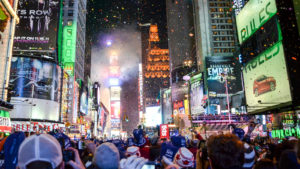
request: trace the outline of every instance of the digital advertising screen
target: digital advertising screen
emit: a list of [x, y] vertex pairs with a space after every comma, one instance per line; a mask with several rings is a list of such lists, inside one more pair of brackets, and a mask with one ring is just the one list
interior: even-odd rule
[[171, 89], [172, 95], [171, 93], [173, 103], [174, 101], [178, 101], [186, 99], [188, 95], [188, 83], [183, 81], [181, 82], [173, 83], [172, 86], [172, 91]]
[[204, 94], [204, 86], [202, 74], [203, 73], [196, 75], [191, 78], [190, 83], [190, 100], [191, 114], [201, 114], [205, 112], [205, 110], [202, 105], [202, 101]]
[[121, 106], [120, 108], [121, 104], [120, 106], [120, 101], [111, 101], [111, 119], [120, 119], [120, 112]]
[[20, 19], [20, 23], [16, 25], [14, 41], [14, 51], [41, 51], [54, 52], [56, 47], [57, 37], [57, 32], [59, 17], [59, 0], [19, 0], [18, 5], [17, 15], [18, 15]]
[[115, 87], [111, 87], [110, 90], [110, 95], [111, 97], [110, 96], [111, 101], [120, 101], [121, 95], [121, 87], [117, 86], [113, 86]]
[[162, 117], [161, 110], [160, 106], [154, 106], [152, 107], [146, 107], [145, 122], [145, 126], [148, 127], [154, 127], [158, 125], [162, 124]]
[[[210, 57], [206, 57], [206, 67], [208, 92], [209, 97], [225, 97], [227, 96], [226, 91], [226, 79], [227, 77], [227, 81], [228, 91], [229, 95], [233, 94], [237, 92], [242, 91], [241, 72], [240, 63], [239, 65], [238, 60], [233, 57], [229, 56], [214, 56]], [[226, 75], [222, 76], [222, 73]]]
[[271, 18], [277, 13], [276, 1], [274, 0], [249, 0], [244, 7], [239, 13], [236, 18], [238, 37], [240, 44], [241, 44], [245, 41], [257, 31], [263, 25]]
[[12, 57], [11, 70], [10, 78], [10, 82], [13, 86], [13, 92], [12, 97], [34, 98], [47, 100], [56, 101], [56, 103], [59, 99], [59, 95], [60, 91], [59, 92], [61, 77], [61, 71], [60, 67], [56, 64], [52, 62], [31, 58], [18, 57]]
[[80, 112], [86, 115], [88, 114], [88, 91], [86, 87], [84, 87], [81, 93], [80, 100]]
[[253, 112], [270, 107], [281, 104], [286, 103], [291, 101], [291, 97], [290, 86], [287, 71], [282, 42], [278, 42], [272, 47], [267, 50], [246, 64], [243, 70], [245, 90], [246, 96], [246, 100], [248, 107], [248, 112]]
[[59, 119], [59, 106], [61, 91], [61, 70], [59, 66], [52, 62], [32, 58], [18, 57], [12, 57], [11, 71], [10, 75], [10, 79], [9, 83], [13, 85], [12, 92], [12, 102], [15, 103], [15, 108], [12, 112], [12, 118], [27, 118], [58, 121]]

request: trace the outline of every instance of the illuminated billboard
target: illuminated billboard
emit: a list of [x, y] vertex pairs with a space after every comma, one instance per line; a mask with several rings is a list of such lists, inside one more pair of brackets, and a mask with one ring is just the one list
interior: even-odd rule
[[74, 67], [76, 52], [76, 45], [77, 25], [75, 21], [73, 21], [73, 24], [69, 26], [64, 26], [63, 28], [62, 53], [62, 58], [60, 58], [61, 61], [63, 65], [66, 70], [70, 75], [74, 75]]
[[201, 114], [205, 112], [205, 110], [202, 105], [202, 101], [204, 94], [204, 87], [202, 73], [199, 74], [194, 76], [190, 79], [190, 100], [191, 114]]
[[111, 87], [110, 90], [110, 97], [111, 95], [110, 100], [113, 101], [120, 101], [121, 89], [119, 86], [117, 87]]
[[35, 59], [31, 58], [19, 57], [12, 57], [11, 71], [10, 78], [10, 82], [13, 86], [13, 92], [12, 96], [15, 97], [35, 98], [56, 101], [58, 101], [60, 96], [59, 97], [60, 90], [59, 92], [60, 84], [61, 70], [59, 66], [52, 62]]
[[57, 32], [59, 17], [59, 0], [18, 0], [18, 7], [17, 14], [20, 19], [20, 23], [16, 25], [15, 35], [14, 40], [14, 50], [17, 51], [21, 50], [22, 51], [40, 51], [55, 52], [57, 39]]
[[[240, 65], [236, 59], [234, 57], [230, 56], [213, 56], [211, 57], [206, 57], [206, 65], [207, 81], [208, 91], [209, 97], [226, 97], [226, 80], [225, 78], [227, 77], [228, 92], [230, 95], [243, 90], [242, 89], [241, 74]], [[222, 76], [222, 73], [228, 75]]]
[[146, 107], [145, 120], [145, 126], [148, 127], [154, 127], [158, 125], [162, 124], [162, 117], [161, 110], [160, 106], [154, 106], [152, 107]]
[[83, 87], [80, 98], [80, 112], [86, 115], [88, 114], [88, 91], [86, 87]]
[[245, 41], [257, 31], [260, 27], [276, 14], [277, 10], [276, 5], [276, 1], [274, 0], [250, 0], [244, 7], [237, 16], [237, 24], [238, 38], [241, 45], [244, 41]]
[[121, 106], [120, 108], [121, 104], [120, 106], [120, 101], [111, 101], [111, 119], [120, 119], [120, 112]]
[[112, 86], [119, 86], [120, 84], [120, 82], [119, 78], [109, 78], [109, 85]]
[[245, 88], [246, 98], [247, 103], [249, 112], [254, 112], [261, 109], [265, 109], [272, 106], [290, 102], [292, 98], [291, 97], [290, 86], [287, 71], [282, 42], [275, 43], [275, 45], [259, 55], [254, 59], [246, 64], [243, 70]]
[[37, 59], [20, 57], [12, 57], [11, 72], [10, 78], [10, 82], [13, 86], [12, 101], [15, 107], [11, 114], [11, 118], [20, 118], [44, 120], [48, 120], [59, 121], [59, 106], [61, 90], [61, 68], [54, 63]]

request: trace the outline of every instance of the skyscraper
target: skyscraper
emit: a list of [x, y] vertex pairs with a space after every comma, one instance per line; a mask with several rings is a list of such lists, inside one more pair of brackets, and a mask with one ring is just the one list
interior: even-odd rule
[[[64, 4], [63, 9], [63, 27], [68, 26], [74, 28], [74, 32], [71, 33], [76, 33], [74, 41], [76, 42], [72, 42], [73, 47], [75, 47], [75, 53], [72, 53], [76, 56], [72, 56], [70, 57], [75, 57], [74, 64], [74, 74], [77, 80], [78, 79], [84, 80], [85, 50], [85, 46], [86, 18], [86, 11], [87, 1], [85, 0], [65, 0], [63, 4]], [[63, 40], [64, 42], [64, 38], [63, 36]]]
[[166, 3], [167, 14], [168, 34], [168, 41], [170, 61], [170, 71], [171, 95], [173, 115], [179, 114], [188, 114], [188, 104], [188, 86], [183, 77], [193, 72], [197, 72], [197, 66], [196, 55], [194, 26], [193, 13], [193, 5], [192, 0], [167, 0]]
[[232, 5], [231, 0], [208, 1], [206, 0], [194, 0], [195, 23], [196, 27], [195, 26], [196, 46], [197, 56], [199, 68], [203, 71], [204, 69], [204, 61], [205, 57], [214, 56], [232, 56], [235, 51], [237, 44], [237, 40], [235, 30], [236, 30], [233, 22], [232, 15]]
[[171, 80], [172, 84], [181, 81], [183, 81], [182, 77], [192, 70], [196, 65], [196, 57], [194, 31], [193, 8], [193, 4], [191, 0], [179, 1], [181, 0], [167, 0], [166, 3], [167, 14], [168, 34], [168, 43], [170, 54], [170, 60]]
[[[214, 114], [225, 112], [230, 112], [230, 109], [234, 107], [240, 108], [244, 101], [244, 96], [242, 90], [241, 73], [238, 61], [238, 55], [236, 55], [237, 43], [236, 28], [232, 14], [234, 14], [232, 1], [230, 0], [206, 1], [208, 0], [194, 0], [194, 21], [196, 26], [195, 28], [196, 46], [197, 64], [200, 71], [204, 72], [205, 85], [204, 92], [208, 94], [209, 102], [208, 112]], [[235, 103], [231, 100], [240, 100]], [[241, 112], [246, 111], [243, 108]]]
[[168, 88], [169, 86], [169, 50], [167, 49], [162, 49], [157, 45], [160, 41], [159, 35], [158, 34], [158, 30], [159, 32], [157, 25], [152, 25], [150, 26], [149, 35], [147, 53], [146, 57], [143, 60], [143, 75], [144, 79], [143, 90], [144, 96], [142, 97], [146, 100], [144, 100], [144, 107], [156, 106], [159, 102], [158, 101], [160, 98], [159, 94], [161, 88]]

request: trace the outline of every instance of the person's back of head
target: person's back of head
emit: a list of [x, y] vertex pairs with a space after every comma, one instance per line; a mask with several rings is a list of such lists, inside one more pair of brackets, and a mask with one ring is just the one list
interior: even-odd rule
[[94, 166], [99, 169], [118, 169], [119, 167], [120, 156], [119, 151], [116, 146], [112, 143], [107, 142], [100, 145], [100, 146], [96, 148], [94, 156], [93, 161]]
[[253, 169], [276, 169], [276, 168], [272, 160], [268, 159], [263, 159], [259, 161], [255, 164], [255, 165]]
[[300, 169], [300, 165], [298, 164], [296, 152], [292, 150], [286, 150], [282, 152], [280, 158], [279, 165], [279, 169]]
[[232, 134], [226, 134], [224, 135], [217, 135], [211, 136], [208, 140], [207, 144], [208, 150], [208, 154], [210, 161], [212, 169], [229, 169], [233, 168], [235, 169], [242, 168], [244, 161], [244, 149], [243, 144], [239, 139], [238, 137]]
[[21, 169], [55, 169], [64, 168], [64, 164], [63, 160], [62, 151], [61, 147], [58, 141], [52, 136], [48, 134], [42, 134], [40, 135], [34, 135], [27, 138], [23, 141], [19, 149], [18, 158], [18, 168]]

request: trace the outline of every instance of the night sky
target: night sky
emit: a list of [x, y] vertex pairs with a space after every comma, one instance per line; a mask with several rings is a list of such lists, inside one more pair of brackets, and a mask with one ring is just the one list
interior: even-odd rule
[[87, 39], [93, 43], [90, 45], [99, 45], [99, 42], [101, 35], [106, 34], [125, 27], [129, 25], [134, 26], [139, 30], [139, 23], [148, 23], [157, 24], [160, 32], [161, 44], [161, 48], [167, 48], [167, 31], [166, 10], [165, 0], [116, 0], [89, 0], [87, 6]]

